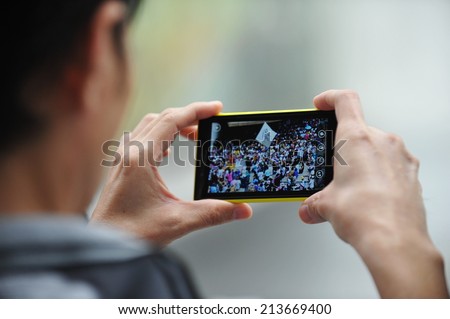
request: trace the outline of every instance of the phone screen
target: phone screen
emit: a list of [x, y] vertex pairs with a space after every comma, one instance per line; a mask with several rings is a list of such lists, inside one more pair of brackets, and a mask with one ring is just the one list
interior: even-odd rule
[[240, 199], [252, 200], [297, 197], [306, 197], [324, 188], [332, 179], [332, 150], [336, 125], [335, 112], [313, 111], [295, 111], [289, 112], [236, 115], [220, 115], [201, 122], [199, 126], [200, 145], [196, 156], [200, 163], [197, 169], [195, 198]]

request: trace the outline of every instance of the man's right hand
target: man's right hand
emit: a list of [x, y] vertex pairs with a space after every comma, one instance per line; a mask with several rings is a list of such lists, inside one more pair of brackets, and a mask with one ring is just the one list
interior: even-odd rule
[[335, 110], [338, 122], [335, 142], [346, 141], [339, 153], [345, 164], [334, 161], [334, 179], [326, 188], [307, 199], [299, 210], [300, 217], [305, 223], [312, 224], [329, 221], [339, 237], [353, 246], [361, 256], [371, 272], [380, 293], [382, 297], [418, 298], [423, 297], [448, 297], [442, 257], [434, 246], [427, 231], [421, 187], [418, 178], [419, 161], [409, 153], [400, 137], [366, 126], [357, 92], [332, 90], [321, 94], [314, 99], [315, 106], [322, 110]]

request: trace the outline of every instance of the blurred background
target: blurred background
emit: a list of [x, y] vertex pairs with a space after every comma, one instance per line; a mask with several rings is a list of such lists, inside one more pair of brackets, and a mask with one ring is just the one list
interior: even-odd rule
[[[450, 179], [450, 148], [448, 144], [450, 112], [450, 1], [446, 0], [353, 0], [150, 0], [145, 0], [132, 31], [137, 89], [125, 128], [132, 129], [144, 114], [200, 100], [222, 100], [226, 111], [267, 110], [311, 107], [314, 95], [331, 88], [351, 88], [360, 92], [368, 124], [401, 135], [409, 148], [421, 161], [421, 174], [431, 236], [446, 258], [446, 271], [450, 275], [450, 187], [446, 184]], [[352, 248], [339, 240], [328, 224], [310, 226], [302, 224], [297, 215], [299, 203], [253, 204], [254, 218], [248, 221], [230, 224], [192, 234], [176, 242], [170, 247], [183, 257], [190, 267], [204, 297], [331, 298], [377, 298], [378, 294], [366, 268]], [[193, 194], [194, 166], [180, 167], [172, 163], [160, 170], [172, 191], [181, 198], [191, 199]]]

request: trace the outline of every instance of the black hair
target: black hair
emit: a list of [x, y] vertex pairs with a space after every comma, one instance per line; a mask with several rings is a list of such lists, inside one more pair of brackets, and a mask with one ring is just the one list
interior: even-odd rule
[[[38, 135], [45, 128], [45, 119], [38, 115], [30, 103], [26, 103], [23, 97], [24, 84], [32, 77], [38, 74], [57, 74], [74, 53], [80, 40], [88, 29], [92, 20], [100, 5], [108, 0], [34, 0], [32, 1], [8, 1], [1, 5], [5, 23], [2, 23], [3, 59], [4, 68], [2, 74], [4, 81], [0, 102], [0, 158], [18, 146]], [[124, 45], [120, 43], [123, 27], [129, 21], [124, 21], [114, 28], [112, 35], [120, 55]], [[133, 16], [140, 0], [115, 0], [124, 2], [129, 9], [129, 18]]]

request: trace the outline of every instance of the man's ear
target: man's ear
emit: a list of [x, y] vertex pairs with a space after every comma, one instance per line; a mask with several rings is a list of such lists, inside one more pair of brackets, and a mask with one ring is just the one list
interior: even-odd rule
[[86, 30], [85, 34], [81, 35], [80, 39], [76, 46], [72, 62], [65, 68], [63, 76], [66, 87], [70, 93], [71, 105], [77, 109], [72, 111], [97, 111], [94, 109], [103, 103], [104, 94], [111, 94], [110, 86], [118, 76], [118, 70], [124, 62], [122, 59], [122, 51], [126, 49], [118, 46], [125, 46], [124, 41], [118, 42], [118, 37], [117, 30], [124, 25], [127, 18], [127, 8], [125, 4], [120, 1], [113, 0], [109, 0], [101, 4], [93, 17], [91, 22]]

